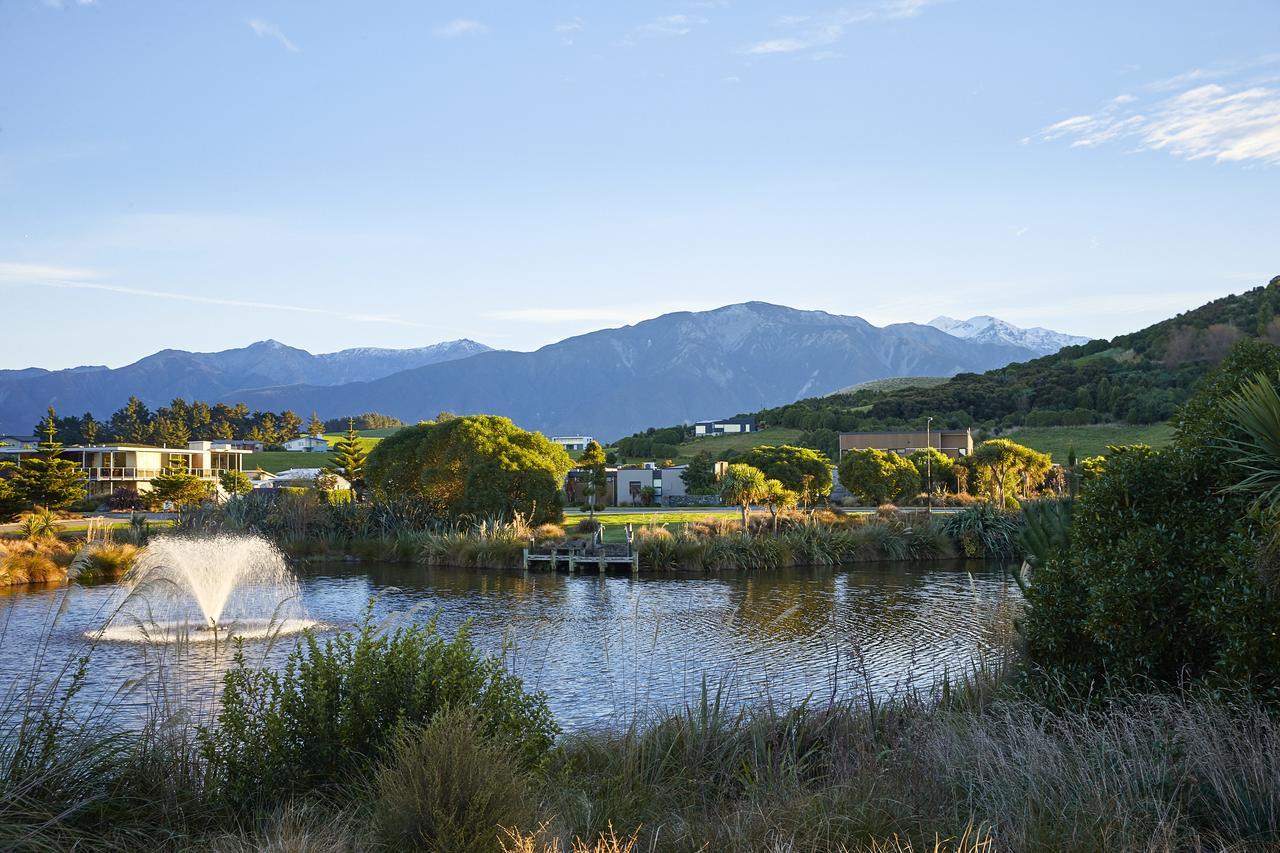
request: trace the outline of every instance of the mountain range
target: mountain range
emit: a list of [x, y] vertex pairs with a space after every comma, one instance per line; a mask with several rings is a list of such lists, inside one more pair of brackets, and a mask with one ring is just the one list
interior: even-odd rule
[[301, 384], [322, 385], [367, 381], [410, 369], [485, 352], [491, 348], [464, 338], [413, 349], [358, 348], [318, 355], [271, 340], [213, 353], [196, 353], [168, 348], [115, 370], [102, 366], [86, 366], [54, 371], [37, 368], [0, 371], [0, 432], [28, 433], [51, 404], [64, 414], [80, 414], [87, 411], [101, 418], [120, 407], [132, 394], [151, 407], [163, 405], [177, 397], [210, 401], [237, 400], [250, 389]]
[[980, 315], [962, 321], [945, 316], [939, 316], [930, 321], [929, 325], [959, 338], [984, 343], [1004, 344], [1026, 348], [1039, 355], [1049, 355], [1065, 347], [1087, 343], [1089, 338], [1062, 333], [1040, 327], [1020, 328], [1008, 322], [989, 315]]
[[[316, 355], [271, 340], [213, 354], [166, 350], [119, 369], [88, 367], [56, 371], [33, 369], [0, 372], [0, 431], [27, 432], [51, 404], [66, 414], [90, 411], [103, 418], [134, 395], [153, 408], [177, 397], [248, 404], [253, 409], [319, 414], [323, 419], [374, 410], [412, 422], [443, 412], [503, 414], [525, 427], [549, 433], [586, 433], [612, 439], [647, 425], [722, 417], [830, 392], [857, 382], [899, 376], [944, 376], [990, 369], [1041, 355], [1049, 340], [1042, 330], [1023, 330], [998, 320], [989, 325], [995, 332], [970, 334], [907, 322], [878, 327], [863, 319], [751, 301], [707, 311], [672, 313], [628, 326], [578, 335], [531, 352], [499, 351], [465, 339], [412, 350], [359, 349]], [[1020, 342], [1017, 332], [1035, 332]]]

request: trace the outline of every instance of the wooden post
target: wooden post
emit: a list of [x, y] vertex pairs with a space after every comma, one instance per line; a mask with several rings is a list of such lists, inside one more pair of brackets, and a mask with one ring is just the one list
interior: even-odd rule
[[576, 559], [571, 552], [568, 558], [569, 573], [572, 574], [576, 572]]
[[640, 572], [640, 559], [638, 553], [633, 553], [631, 559], [631, 570], [634, 575]]
[[607, 567], [606, 556], [602, 553], [598, 558], [598, 562], [599, 572], [602, 574], [606, 573]]
[[529, 548], [523, 548], [522, 551], [522, 564], [523, 570], [527, 572], [529, 569]]

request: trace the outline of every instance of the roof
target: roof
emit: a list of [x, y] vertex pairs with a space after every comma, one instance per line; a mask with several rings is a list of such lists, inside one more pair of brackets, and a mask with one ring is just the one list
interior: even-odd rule
[[749, 416], [743, 417], [720, 418], [697, 421], [696, 424], [709, 424], [732, 423], [753, 423], [756, 418]]
[[[276, 472], [271, 483], [309, 481], [315, 480], [325, 469], [321, 468], [294, 468]], [[337, 479], [339, 488], [350, 488], [350, 482], [338, 474], [330, 472]]]

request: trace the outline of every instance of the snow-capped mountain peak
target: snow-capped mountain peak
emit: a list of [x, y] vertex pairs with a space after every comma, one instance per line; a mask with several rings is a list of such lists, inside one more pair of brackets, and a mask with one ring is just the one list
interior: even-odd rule
[[978, 315], [963, 321], [942, 315], [933, 319], [927, 324], [955, 337], [978, 342], [1007, 344], [1024, 347], [1042, 356], [1056, 352], [1066, 346], [1087, 343], [1090, 338], [1071, 335], [1040, 327], [1022, 328], [990, 315]]

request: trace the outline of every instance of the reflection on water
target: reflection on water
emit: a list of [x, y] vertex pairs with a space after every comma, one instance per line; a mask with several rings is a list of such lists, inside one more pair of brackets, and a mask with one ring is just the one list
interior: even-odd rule
[[[683, 704], [708, 684], [737, 702], [854, 695], [868, 688], [882, 694], [932, 683], [946, 674], [964, 671], [977, 656], [1002, 645], [1020, 597], [1006, 571], [977, 563], [861, 565], [851, 568], [698, 576], [620, 576], [533, 574], [379, 565], [320, 569], [302, 578], [299, 589], [306, 612], [330, 626], [350, 626], [360, 619], [371, 597], [377, 619], [405, 612], [419, 620], [435, 615], [442, 631], [451, 633], [470, 619], [472, 640], [485, 652], [502, 655], [529, 686], [546, 692], [558, 721], [567, 729], [628, 720], [638, 711]], [[0, 680], [12, 684], [82, 653], [85, 631], [97, 631], [120, 604], [119, 587], [30, 589], [0, 598]], [[103, 644], [94, 649], [84, 698], [108, 702], [137, 716], [148, 689], [192, 697], [205, 710], [228, 659], [226, 646], [194, 645]], [[244, 649], [250, 662], [278, 665], [295, 645], [293, 637], [273, 643], [249, 642]]]

